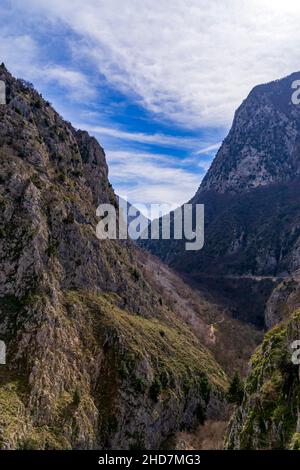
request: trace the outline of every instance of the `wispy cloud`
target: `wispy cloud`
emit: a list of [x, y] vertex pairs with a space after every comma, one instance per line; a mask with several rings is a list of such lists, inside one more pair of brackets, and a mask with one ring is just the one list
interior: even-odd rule
[[218, 150], [222, 143], [220, 142], [213, 144], [196, 151], [195, 154], [199, 155], [200, 154], [207, 154], [212, 152]]
[[44, 80], [48, 82], [53, 81], [59, 84], [62, 88], [66, 89], [72, 99], [83, 101], [87, 99], [93, 99], [96, 95], [96, 89], [92, 85], [90, 80], [84, 74], [77, 70], [75, 70], [61, 66], [55, 65], [50, 65], [35, 73], [39, 78]]
[[118, 191], [136, 205], [141, 203], [150, 204], [166, 203], [171, 204], [172, 208], [177, 207], [191, 198], [194, 194], [204, 173], [199, 166], [197, 173], [195, 167], [192, 172], [188, 166], [184, 164], [184, 160], [179, 163], [170, 155], [165, 155], [149, 153], [143, 153], [131, 151], [113, 151], [107, 150], [107, 156], [109, 167], [110, 178], [114, 181]]
[[[300, 29], [300, 4], [293, 0], [278, 1], [274, 0], [233, 0], [225, 2], [214, 0], [162, 0], [158, 3], [151, 0], [132, 0], [124, 5], [123, 0], [86, 0], [83, 5], [81, 0], [43, 0], [26, 0], [25, 5], [27, 14], [45, 14], [54, 21], [63, 22], [82, 39], [74, 43], [74, 54], [78, 57], [90, 58], [106, 78], [119, 89], [132, 94], [150, 111], [186, 126], [194, 127], [213, 125], [229, 126], [234, 110], [254, 85], [285, 75], [299, 68]], [[24, 1], [16, 0], [16, 4], [24, 7]]]
[[39, 49], [35, 40], [28, 34], [10, 34], [5, 28], [0, 31], [0, 55], [1, 59], [18, 78], [20, 76], [26, 78], [31, 77], [35, 74], [37, 69], [36, 65]]
[[[206, 143], [202, 143], [200, 138], [187, 137], [183, 136], [173, 136], [160, 133], [150, 134], [139, 132], [129, 132], [116, 128], [97, 126], [81, 123], [77, 123], [76, 127], [85, 129], [96, 134], [101, 138], [101, 136], [109, 136], [118, 139], [133, 142], [137, 142], [168, 147], [187, 148], [194, 151], [197, 153], [206, 153], [217, 148], [218, 144], [206, 146]], [[204, 148], [197, 150], [198, 148], [204, 146]]]
[[196, 173], [197, 166], [201, 168], [205, 168], [211, 163], [212, 156], [208, 159], [199, 158], [197, 153], [191, 156], [178, 158], [173, 155], [164, 153], [142, 152], [144, 151], [131, 150], [127, 151], [107, 149], [107, 158], [110, 164], [116, 164], [129, 162], [132, 158], [137, 159], [142, 166], [145, 161], [151, 161], [157, 165], [164, 165], [173, 167], [178, 168], [192, 168]]
[[7, 28], [3, 28], [0, 33], [0, 53], [1, 61], [3, 61], [12, 73], [18, 77], [28, 79], [35, 82], [35, 84], [38, 88], [47, 84], [55, 84], [60, 86], [68, 95], [70, 99], [80, 101], [89, 100], [96, 97], [96, 90], [90, 79], [80, 71], [66, 66], [49, 63], [44, 62], [39, 45], [35, 39], [28, 34], [11, 34]]
[[[0, 34], [0, 54], [14, 74], [30, 80], [40, 89], [54, 94], [59, 89], [58, 102], [53, 101], [76, 126], [87, 129], [103, 143], [108, 157], [111, 180], [118, 191], [125, 190], [134, 202], [169, 202], [178, 205], [189, 199], [197, 188], [231, 122], [234, 111], [254, 85], [281, 77], [299, 69], [300, 31], [300, 4], [292, 0], [232, 0], [225, 2], [217, 0], [142, 0], [108, 0], [57, 0], [1, 0], [0, 19], [3, 23]], [[148, 128], [140, 113], [152, 120]], [[106, 102], [102, 102], [98, 95], [107, 92]], [[4, 5], [10, 5], [10, 15], [5, 13]], [[98, 78], [103, 88], [99, 90]]]

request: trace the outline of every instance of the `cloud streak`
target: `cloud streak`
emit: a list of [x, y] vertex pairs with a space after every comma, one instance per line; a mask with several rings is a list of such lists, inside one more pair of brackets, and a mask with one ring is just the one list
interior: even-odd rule
[[[222, 2], [215, 0], [161, 0], [158, 4], [150, 0], [124, 2], [120, 0], [86, 0], [83, 5], [82, 0], [28, 0], [25, 5], [28, 13], [46, 15], [54, 21], [65, 23], [81, 40], [73, 44], [74, 55], [91, 59], [102, 74], [119, 89], [134, 96], [150, 111], [187, 127], [206, 126], [228, 126], [232, 119], [234, 110], [255, 84], [281, 77], [299, 69], [300, 29], [300, 4], [294, 0], [279, 1], [275, 0], [234, 0]], [[21, 7], [23, 2], [16, 1]]]
[[[115, 128], [92, 125], [81, 123], [76, 125], [76, 127], [87, 130], [92, 133], [99, 135], [99, 137], [104, 136], [108, 136], [113, 138], [132, 142], [136, 142], [167, 147], [186, 148], [197, 152], [194, 153], [208, 153], [218, 148], [219, 143], [210, 145], [207, 146], [205, 142], [201, 142], [200, 138], [187, 137], [183, 136], [173, 136], [160, 133], [151, 134], [140, 132], [130, 132]], [[196, 149], [200, 147], [204, 147], [199, 150]]]
[[12, 73], [18, 77], [25, 78], [35, 82], [38, 87], [50, 84], [56, 84], [66, 91], [70, 99], [78, 101], [90, 100], [96, 97], [96, 90], [91, 81], [84, 73], [67, 66], [50, 63], [44, 63], [39, 45], [35, 39], [28, 34], [13, 34], [5, 26], [0, 33], [0, 55], [1, 59]]
[[36, 71], [36, 76], [45, 81], [49, 82], [53, 81], [57, 83], [63, 88], [67, 90], [71, 99], [80, 101], [89, 100], [96, 97], [96, 90], [91, 84], [90, 80], [82, 73], [76, 70], [56, 65], [44, 67], [40, 72]]
[[[104, 143], [109, 163], [111, 179], [116, 189], [125, 193], [135, 202], [170, 202], [175, 205], [181, 204], [192, 196], [231, 122], [235, 109], [256, 84], [274, 80], [299, 69], [300, 31], [300, 4], [294, 0], [227, 0], [223, 2], [219, 0], [131, 0], [127, 2], [120, 0], [41, 0], [3, 0], [0, 9], [3, 26], [0, 35], [0, 54], [14, 74], [30, 80], [42, 91], [50, 94], [50, 100], [67, 113], [69, 120], [81, 122], [77, 126], [88, 130]], [[142, 123], [143, 115], [152, 120], [148, 130], [146, 118]], [[5, 14], [4, 5], [10, 6]]]
[[190, 199], [194, 194], [205, 171], [200, 166], [200, 160], [198, 163], [198, 171], [189, 169], [190, 159], [184, 160], [178, 163], [171, 155], [135, 152], [131, 151], [115, 151], [107, 150], [107, 158], [109, 165], [109, 173], [110, 177], [114, 182], [120, 194], [127, 197], [134, 205], [141, 204], [151, 204], [166, 203], [171, 204], [173, 209]]

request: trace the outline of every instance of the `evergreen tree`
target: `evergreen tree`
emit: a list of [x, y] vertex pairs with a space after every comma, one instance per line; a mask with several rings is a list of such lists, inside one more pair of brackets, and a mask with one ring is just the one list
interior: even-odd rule
[[244, 395], [244, 387], [243, 382], [238, 372], [235, 372], [235, 373], [230, 383], [229, 388], [227, 394], [227, 398], [229, 403], [234, 403], [240, 405], [242, 402]]

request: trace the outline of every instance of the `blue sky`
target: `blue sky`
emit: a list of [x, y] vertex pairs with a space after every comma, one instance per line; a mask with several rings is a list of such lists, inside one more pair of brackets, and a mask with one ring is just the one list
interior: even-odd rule
[[272, 80], [299, 70], [298, 61], [300, 46], [299, 20], [300, 8], [297, 2], [289, 0], [284, 2], [264, 0], [250, 2], [242, 0], [162, 0], [158, 3], [153, 0], [79, 0], [2, 0], [0, 6], [0, 58], [14, 75], [27, 79], [51, 102], [60, 113], [76, 127], [84, 129], [95, 135], [106, 151], [110, 179], [117, 193], [127, 197], [133, 203], [169, 203], [173, 208], [189, 200], [197, 189], [232, 121], [234, 111], [255, 84]]

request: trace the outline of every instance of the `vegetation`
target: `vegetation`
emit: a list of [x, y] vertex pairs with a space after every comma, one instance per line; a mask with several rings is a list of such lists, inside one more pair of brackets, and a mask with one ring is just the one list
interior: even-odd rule
[[241, 406], [236, 412], [231, 423], [231, 431], [226, 443], [227, 448], [231, 448], [233, 444], [233, 436], [239, 440], [241, 449], [253, 449], [268, 448], [277, 449], [296, 448], [298, 444], [296, 432], [297, 417], [300, 404], [299, 367], [292, 363], [292, 351], [290, 347], [293, 340], [298, 338], [298, 334], [300, 327], [300, 309], [288, 319], [268, 332], [262, 344], [253, 355], [251, 363], [251, 372], [245, 383], [245, 398]]
[[236, 372], [232, 378], [229, 386], [227, 394], [227, 398], [229, 403], [233, 403], [239, 405], [242, 403], [244, 395], [244, 386], [240, 376], [238, 372]]
[[189, 379], [196, 382], [206, 372], [209, 382], [223, 390], [227, 383], [226, 375], [216, 363], [211, 354], [201, 346], [199, 342], [190, 329], [184, 324], [179, 328], [179, 320], [168, 312], [169, 319], [163, 320], [156, 318], [145, 318], [128, 312], [119, 308], [118, 304], [120, 300], [116, 294], [108, 294], [98, 295], [88, 292], [80, 292], [70, 291], [66, 293], [66, 300], [79, 303], [85, 308], [89, 309], [98, 325], [97, 331], [102, 331], [102, 335], [110, 333], [117, 343], [117, 337], [122, 337], [127, 350], [120, 359], [118, 369], [123, 377], [128, 371], [132, 370], [133, 362], [145, 357], [150, 360], [157, 374], [166, 373], [169, 384], [177, 377], [181, 377], [182, 383], [187, 384], [187, 375], [196, 377]]
[[[211, 392], [223, 395], [227, 386], [227, 378], [210, 353], [204, 349], [188, 327], [179, 321], [168, 312], [168, 318], [146, 318], [131, 313], [118, 307], [120, 300], [116, 294], [96, 294], [89, 292], [67, 291], [65, 297], [67, 308], [81, 312], [86, 324], [93, 324], [93, 330], [98, 332], [100, 341], [103, 345], [108, 365], [102, 370], [101, 393], [101, 437], [108, 445], [110, 437], [116, 432], [112, 423], [119, 407], [120, 395], [128, 397], [128, 407], [132, 399], [138, 403], [141, 399], [144, 407], [148, 399], [154, 407], [164, 403], [165, 408], [171, 399], [174, 405], [188, 399], [194, 403], [194, 423], [204, 422], [206, 408]], [[89, 334], [86, 330], [87, 339], [91, 345], [95, 340], [89, 338]], [[143, 435], [139, 435], [138, 441], [143, 442]], [[73, 321], [78, 321], [78, 312]]]

